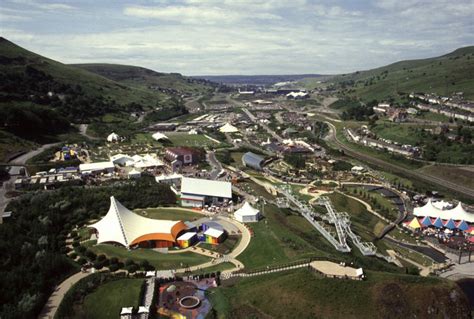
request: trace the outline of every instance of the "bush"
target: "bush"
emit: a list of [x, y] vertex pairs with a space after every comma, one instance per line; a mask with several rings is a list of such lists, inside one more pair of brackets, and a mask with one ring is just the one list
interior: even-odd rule
[[130, 264], [130, 265], [126, 267], [126, 270], [130, 273], [134, 273], [139, 269], [138, 265], [134, 264]]
[[77, 261], [77, 263], [80, 263], [78, 264], [83, 265], [87, 263], [87, 261], [84, 257], [80, 257]]
[[76, 255], [78, 254], [74, 252], [70, 254], [69, 253], [69, 257], [73, 259], [76, 259], [78, 255]]
[[96, 255], [93, 251], [89, 250], [86, 250], [85, 254], [84, 254], [89, 260], [93, 261], [95, 260], [97, 256]]
[[87, 248], [84, 246], [81, 245], [75, 248], [75, 249], [78, 253], [83, 254], [86, 252]]
[[130, 266], [136, 263], [131, 259], [126, 259], [124, 264], [125, 264], [126, 267]]
[[117, 257], [113, 257], [111, 258], [110, 259], [110, 264], [118, 264], [119, 262], [118, 258]]
[[120, 269], [119, 265], [115, 263], [116, 264], [110, 264], [109, 266], [109, 270], [112, 272], [114, 272]]
[[103, 262], [103, 261], [107, 259], [105, 255], [103, 254], [101, 254], [97, 256], [97, 261]]

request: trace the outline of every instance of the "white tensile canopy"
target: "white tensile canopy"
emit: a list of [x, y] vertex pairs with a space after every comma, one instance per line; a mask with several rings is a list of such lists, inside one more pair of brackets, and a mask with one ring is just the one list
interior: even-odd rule
[[159, 140], [168, 140], [168, 137], [164, 134], [160, 132], [157, 132], [152, 135], [152, 138], [158, 141]]
[[98, 230], [98, 238], [97, 243], [112, 242], [119, 243], [126, 247], [133, 245], [135, 240], [146, 235], [157, 234], [156, 238], [151, 239], [175, 241], [175, 235], [181, 230], [186, 228], [182, 221], [159, 220], [147, 218], [134, 213], [125, 207], [112, 196], [110, 198], [111, 204], [108, 212], [101, 220], [94, 224], [87, 226]]
[[247, 202], [245, 202], [243, 206], [234, 213], [235, 218], [238, 220], [243, 222], [248, 221], [258, 221], [258, 219], [260, 212], [259, 210], [253, 207]]
[[253, 216], [258, 216], [259, 213], [260, 215], [260, 211], [257, 209], [252, 207], [249, 203], [250, 202], [245, 202], [244, 205], [237, 210], [235, 211], [234, 215], [236, 216], [240, 216], [244, 217], [249, 216], [255, 217]]
[[224, 124], [219, 130], [220, 132], [225, 133], [234, 133], [240, 131], [237, 128], [229, 123]]
[[119, 140], [120, 138], [120, 136], [113, 132], [107, 136], [107, 141], [110, 142], [114, 142]]
[[427, 203], [423, 206], [414, 208], [414, 215], [418, 217], [422, 217], [427, 216], [434, 218], [440, 218], [446, 220], [452, 219], [455, 220], [464, 220], [470, 223], [474, 223], [474, 213], [470, 213], [464, 210], [460, 201], [457, 206], [451, 209], [446, 209], [444, 210], [439, 208], [434, 205], [430, 198]]

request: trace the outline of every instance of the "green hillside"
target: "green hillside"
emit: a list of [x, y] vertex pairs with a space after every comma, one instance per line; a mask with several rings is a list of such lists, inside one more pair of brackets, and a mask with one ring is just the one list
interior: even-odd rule
[[[441, 95], [450, 95], [455, 92], [464, 92], [465, 99], [474, 99], [474, 46], [470, 46], [455, 50], [451, 53], [438, 57], [416, 60], [410, 60], [397, 62], [383, 67], [365, 71], [360, 71], [350, 74], [336, 75], [328, 81], [334, 83], [337, 89], [341, 89], [343, 93], [361, 98], [365, 101], [370, 101], [374, 99], [381, 100], [390, 98], [399, 99], [399, 93], [422, 92], [432, 92]], [[306, 80], [306, 83], [315, 83], [313, 81]]]
[[[81, 95], [92, 97], [101, 97], [105, 100], [113, 100], [120, 105], [125, 105], [131, 103], [138, 103], [146, 107], [152, 106], [156, 106], [156, 101], [164, 97], [163, 95], [156, 92], [152, 92], [148, 90], [140, 90], [111, 80], [85, 70], [57, 62], [24, 49], [5, 39], [0, 37], [0, 75], [5, 78], [13, 80], [21, 80], [27, 72], [32, 72], [37, 71], [45, 74], [40, 74], [45, 77], [45, 87], [35, 88], [29, 94], [48, 94], [48, 88], [56, 88], [58, 94], [66, 93], [59, 90], [62, 86], [66, 91], [69, 85], [74, 88], [79, 85], [82, 89]], [[16, 99], [22, 99], [23, 92], [18, 87], [12, 86], [8, 86], [4, 83], [0, 87], [0, 93], [5, 96]], [[24, 88], [26, 91], [32, 88]]]
[[179, 94], [199, 94], [207, 92], [212, 89], [208, 81], [185, 77], [177, 73], [162, 73], [136, 66], [111, 64], [103, 64], [74, 64], [73, 66], [86, 70], [117, 82], [138, 88], [157, 91], [161, 90]]

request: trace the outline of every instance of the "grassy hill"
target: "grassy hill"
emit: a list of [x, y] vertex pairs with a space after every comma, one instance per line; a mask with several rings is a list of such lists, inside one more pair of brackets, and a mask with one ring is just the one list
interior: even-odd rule
[[[154, 106], [157, 100], [163, 98], [163, 95], [156, 92], [152, 92], [148, 90], [142, 90], [122, 84], [93, 73], [87, 71], [83, 69], [61, 63], [31, 52], [11, 42], [4, 38], [0, 37], [0, 73], [2, 76], [22, 76], [26, 71], [28, 66], [51, 77], [53, 81], [59, 84], [74, 86], [80, 85], [84, 95], [91, 96], [100, 96], [106, 99], [112, 99], [123, 105], [134, 102], [139, 103], [145, 106]], [[10, 90], [6, 93], [3, 89], [0, 93], [12, 95], [18, 92]], [[43, 93], [47, 94], [46, 87]]]
[[[67, 65], [42, 56], [27, 50], [0, 36], [0, 128], [0, 161], [4, 161], [14, 154], [29, 149], [33, 144], [62, 140], [60, 134], [72, 132], [71, 123], [91, 123], [91, 130], [100, 135], [109, 134], [111, 130], [125, 132], [147, 124], [148, 120], [138, 123], [131, 113], [144, 112], [153, 116], [150, 120], [180, 115], [186, 112], [180, 93], [184, 92], [191, 93], [210, 90], [211, 86], [206, 82], [188, 79], [176, 74], [163, 74], [141, 68], [116, 65], [102, 65], [101, 69], [105, 76], [86, 70], [86, 68]], [[168, 88], [164, 90], [149, 89], [150, 84]], [[96, 72], [99, 65], [90, 65]]]
[[346, 94], [359, 97], [366, 102], [374, 99], [381, 100], [391, 98], [398, 99], [399, 95], [398, 92], [432, 92], [441, 95], [449, 95], [455, 92], [463, 91], [466, 99], [474, 99], [474, 46], [470, 46], [458, 49], [448, 54], [438, 57], [423, 59], [402, 61], [378, 68], [364, 71], [358, 71], [354, 73], [333, 76], [329, 81], [333, 83]]
[[213, 88], [208, 81], [186, 77], [176, 73], [162, 73], [140, 67], [127, 65], [107, 64], [93, 63], [95, 64], [74, 64], [73, 66], [99, 75], [114, 81], [133, 87], [147, 90], [171, 92], [178, 94], [199, 94], [207, 92]]

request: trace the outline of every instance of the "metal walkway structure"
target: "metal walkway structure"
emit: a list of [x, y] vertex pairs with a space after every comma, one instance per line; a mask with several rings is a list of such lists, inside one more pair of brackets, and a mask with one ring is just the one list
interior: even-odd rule
[[[337, 212], [333, 206], [329, 198], [325, 197], [320, 197], [318, 203], [326, 208], [328, 214], [321, 214], [316, 212], [308, 205], [302, 202], [296, 197], [293, 195], [289, 186], [281, 186], [277, 190], [288, 199], [288, 201], [295, 205], [299, 210], [303, 217], [321, 233], [325, 239], [329, 241], [338, 251], [346, 253], [350, 252], [351, 249], [347, 242], [348, 236], [354, 244], [361, 252], [365, 256], [375, 256], [377, 250], [375, 245], [371, 242], [363, 242], [359, 236], [352, 232], [350, 218], [348, 214], [344, 212]], [[317, 218], [335, 226], [336, 232], [326, 224], [317, 220]]]

